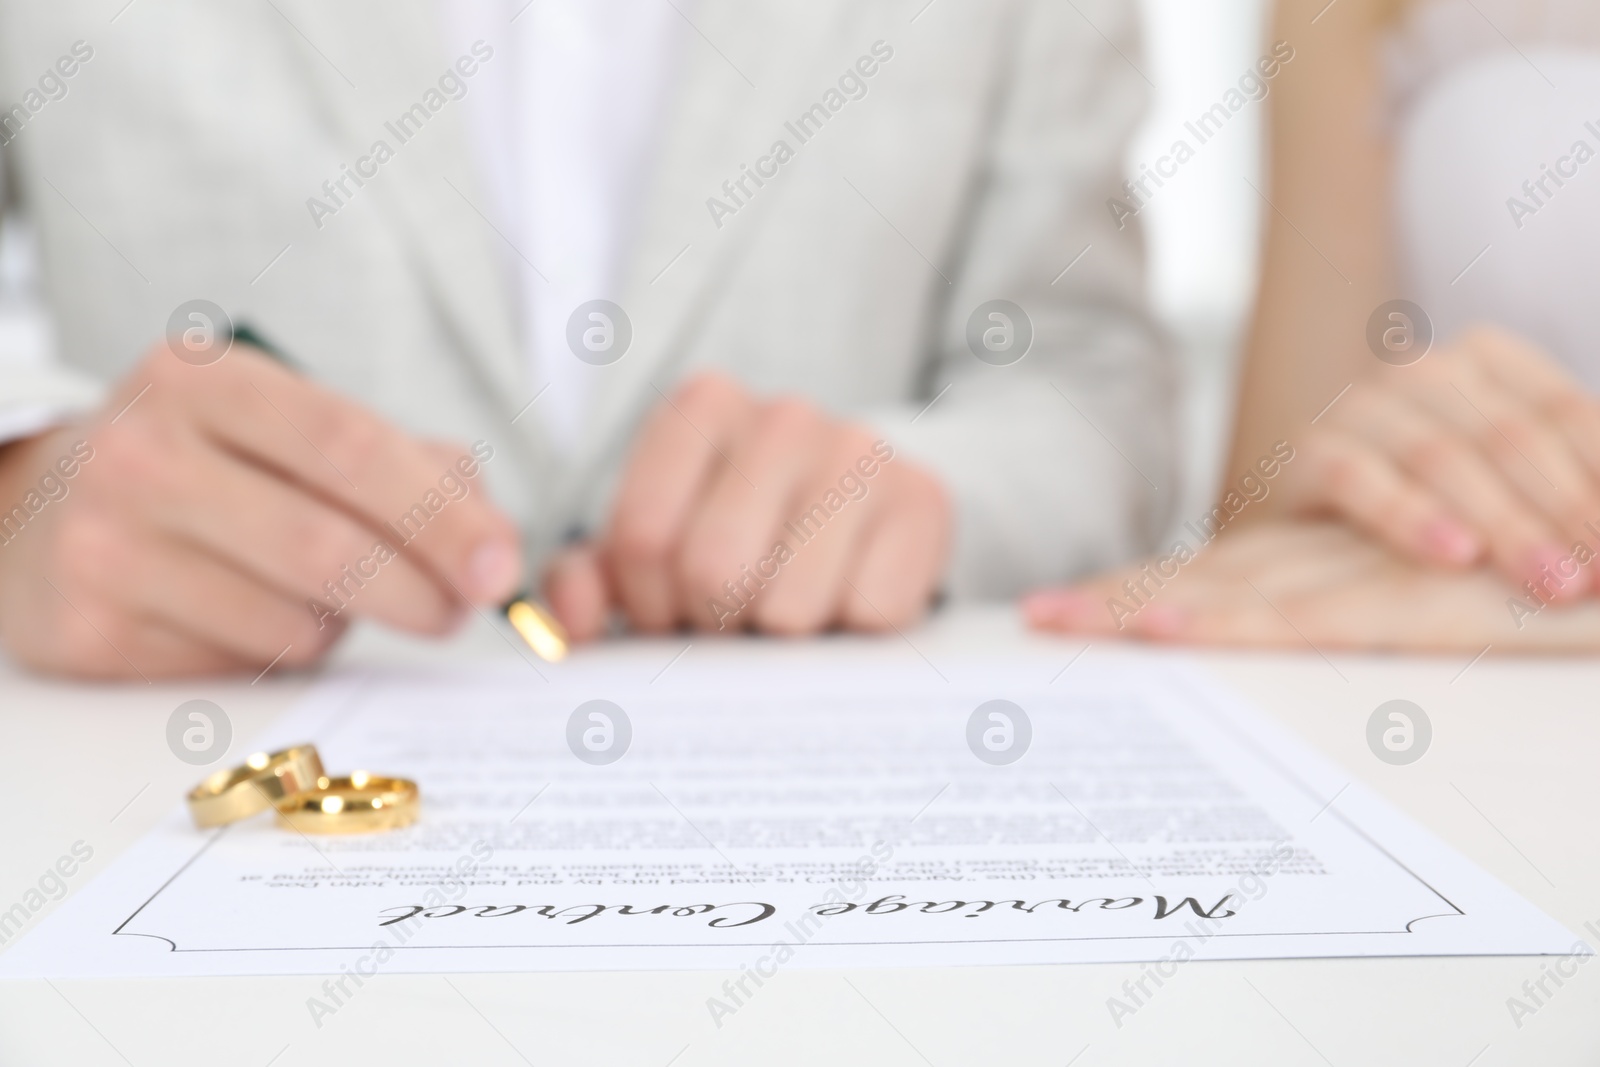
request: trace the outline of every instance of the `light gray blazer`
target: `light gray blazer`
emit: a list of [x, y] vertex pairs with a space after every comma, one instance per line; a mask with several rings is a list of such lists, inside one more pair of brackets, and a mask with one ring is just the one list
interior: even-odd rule
[[[0, 126], [17, 199], [35, 220], [63, 367], [41, 374], [0, 375], [0, 407], [88, 396], [82, 384], [123, 375], [187, 299], [209, 298], [291, 350], [319, 379], [419, 433], [495, 444], [488, 471], [497, 497], [523, 524], [536, 559], [575, 525], [602, 525], [619, 466], [642, 414], [689, 371], [722, 367], [756, 390], [795, 393], [874, 425], [901, 452], [941, 474], [956, 501], [959, 528], [948, 586], [956, 596], [997, 596], [1113, 563], [1151, 546], [1173, 491], [1171, 365], [1144, 310], [1139, 238], [1111, 221], [1123, 150], [1145, 103], [1130, 2], [1090, 0], [697, 0], [623, 283], [613, 298], [632, 321], [632, 346], [618, 363], [596, 367], [581, 440], [569, 456], [551, 447], [537, 404], [512, 422], [538, 390], [522, 357], [504, 242], [473, 164], [463, 107], [447, 102], [401, 145], [388, 125], [428, 96], [456, 57], [440, 45], [433, 0], [0, 0], [0, 109]], [[968, 318], [994, 298], [1021, 306], [1036, 335], [1025, 359], [1003, 367], [978, 360], [968, 346]], [[307, 202], [383, 139], [395, 153], [333, 215], [314, 218]], [[782, 141], [793, 155], [736, 204], [723, 189]], [[892, 51], [853, 100], [838, 92], [841, 77], [877, 44]]]

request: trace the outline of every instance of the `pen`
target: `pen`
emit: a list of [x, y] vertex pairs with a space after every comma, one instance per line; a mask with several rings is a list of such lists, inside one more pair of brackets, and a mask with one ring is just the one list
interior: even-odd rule
[[[564, 628], [549, 609], [540, 603], [530, 590], [522, 590], [500, 606], [500, 613], [534, 653], [549, 662], [557, 662], [565, 657], [569, 649], [569, 638]], [[304, 368], [247, 324], [239, 323], [231, 329], [232, 340], [250, 345], [284, 366], [299, 373], [304, 373]]]

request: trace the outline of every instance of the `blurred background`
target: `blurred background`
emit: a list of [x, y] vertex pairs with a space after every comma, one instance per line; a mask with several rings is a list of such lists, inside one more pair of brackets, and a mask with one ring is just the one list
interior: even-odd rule
[[[1150, 295], [1155, 311], [1181, 351], [1185, 484], [1177, 516], [1192, 517], [1208, 510], [1219, 478], [1231, 408], [1233, 373], [1256, 279], [1261, 200], [1250, 184], [1260, 187], [1263, 105], [1251, 104], [1211, 139], [1140, 213], [1150, 251]], [[1183, 124], [1214, 103], [1265, 50], [1265, 0], [1138, 0], [1145, 27], [1145, 55], [1132, 57], [1153, 89], [1153, 107], [1130, 151], [1127, 174], [1138, 174], [1140, 163], [1155, 160], [1183, 133]], [[47, 359], [51, 345], [49, 327], [32, 308], [35, 268], [32, 243], [24, 224], [12, 218], [0, 233], [0, 364], [23, 365]]]

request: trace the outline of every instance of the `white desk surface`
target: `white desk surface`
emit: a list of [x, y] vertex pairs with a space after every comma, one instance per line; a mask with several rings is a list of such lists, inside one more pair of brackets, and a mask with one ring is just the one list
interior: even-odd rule
[[[1542, 973], [1537, 957], [1190, 963], [1118, 1029], [1106, 1006], [1137, 965], [782, 972], [719, 1031], [705, 1006], [726, 975], [701, 972], [429, 976], [379, 975], [319, 1030], [304, 1005], [322, 981], [306, 977], [113, 981], [0, 982], [0, 1066], [289, 1067], [305, 1064], [631, 1064], [643, 1067], [839, 1063], [910, 1065], [1302, 1064], [1475, 1066], [1600, 1064], [1600, 963], [1587, 961], [1535, 1014], [1515, 1023], [1506, 1002]], [[1577, 934], [1600, 917], [1600, 712], [1600, 660], [1483, 658], [1461, 674], [1469, 658], [1333, 657], [1338, 672], [1309, 648], [1304, 655], [1203, 653], [1201, 660], [1275, 716]], [[167, 751], [164, 724], [178, 702], [204, 696], [227, 709], [240, 746], [306, 689], [305, 676], [147, 686], [85, 686], [40, 680], [0, 666], [0, 911], [12, 904], [79, 838], [92, 844], [95, 858], [69, 884], [76, 891], [171, 808], [197, 774]], [[910, 636], [928, 656], [1033, 643], [1065, 665], [1081, 644], [1026, 636], [1008, 609], [949, 612]], [[1420, 703], [1434, 722], [1433, 746], [1420, 762], [1399, 768], [1379, 762], [1365, 746], [1365, 721], [1379, 703], [1399, 696]], [[511, 654], [485, 624], [448, 646], [420, 646], [374, 632], [361, 633], [339, 653], [344, 662], [486, 658]], [[914, 655], [899, 637], [882, 642], [885, 657]], [[663, 664], [683, 646], [681, 640], [661, 643]]]

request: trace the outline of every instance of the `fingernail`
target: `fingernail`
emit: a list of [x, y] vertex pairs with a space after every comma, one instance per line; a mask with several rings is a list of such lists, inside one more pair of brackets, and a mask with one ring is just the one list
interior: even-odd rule
[[1037, 626], [1046, 624], [1055, 620], [1057, 597], [1054, 593], [1035, 593], [1024, 598], [1021, 606], [1025, 620], [1031, 625]]
[[1532, 555], [1532, 576], [1535, 587], [1546, 591], [1549, 596], [1557, 600], [1569, 600], [1581, 595], [1586, 583], [1575, 560], [1557, 545], [1551, 544], [1538, 548]]
[[1023, 602], [1023, 611], [1028, 622], [1033, 625], [1045, 625], [1065, 623], [1082, 612], [1082, 606], [1088, 602], [1081, 594], [1066, 590], [1050, 590], [1029, 595]]
[[1150, 604], [1137, 615], [1137, 624], [1141, 631], [1152, 636], [1175, 636], [1183, 631], [1188, 621], [1187, 613], [1172, 605]]
[[1449, 519], [1439, 518], [1428, 523], [1423, 530], [1423, 541], [1429, 552], [1447, 561], [1458, 564], [1472, 563], [1481, 554], [1482, 546], [1477, 537], [1465, 527]]
[[520, 577], [521, 565], [517, 552], [503, 542], [493, 541], [482, 545], [475, 550], [469, 562], [469, 581], [477, 596], [486, 601], [502, 599], [513, 592]]

